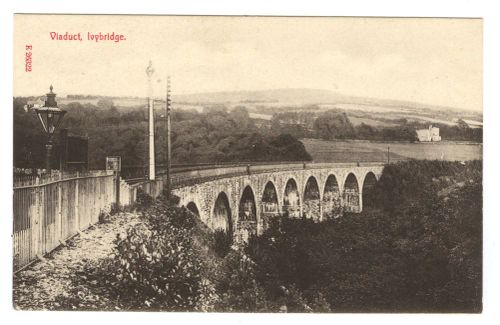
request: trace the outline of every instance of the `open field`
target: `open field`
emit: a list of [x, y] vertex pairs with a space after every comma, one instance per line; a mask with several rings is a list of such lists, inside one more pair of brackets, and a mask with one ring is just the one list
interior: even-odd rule
[[387, 149], [389, 146], [390, 161], [413, 159], [435, 159], [455, 161], [461, 161], [478, 159], [482, 159], [482, 144], [472, 143], [445, 142], [433, 143], [415, 143], [393, 142], [378, 142], [347, 140], [341, 141], [331, 141], [312, 139], [302, 139], [303, 144], [316, 162], [377, 161], [387, 161]]

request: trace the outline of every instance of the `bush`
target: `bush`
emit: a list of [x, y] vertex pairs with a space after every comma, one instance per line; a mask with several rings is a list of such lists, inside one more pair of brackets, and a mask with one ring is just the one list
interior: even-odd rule
[[430, 210], [438, 197], [438, 192], [444, 188], [460, 182], [468, 182], [472, 181], [477, 183], [482, 181], [482, 161], [470, 161], [465, 163], [434, 160], [409, 160], [411, 161], [400, 162], [386, 166], [380, 179], [373, 188], [369, 197], [364, 203], [365, 206], [373, 206], [384, 210], [390, 213], [396, 213], [405, 207], [413, 205], [417, 205], [420, 210]]
[[196, 258], [193, 258], [194, 252], [189, 249], [188, 235], [170, 225], [165, 227], [162, 232], [148, 229], [145, 225], [140, 225], [129, 230], [126, 237], [117, 243], [117, 249], [118, 261], [121, 267], [116, 271], [116, 276], [123, 286], [128, 288], [133, 296], [138, 296], [144, 298], [144, 302], [138, 302], [150, 307], [182, 310], [195, 307], [197, 294], [200, 289], [200, 265]]
[[144, 191], [142, 188], [138, 188], [136, 196], [136, 203], [139, 207], [143, 209], [149, 207], [153, 204], [154, 200], [150, 195], [145, 192]]
[[224, 257], [227, 255], [231, 248], [232, 242], [233, 242], [231, 234], [229, 234], [226, 230], [222, 229], [216, 229], [214, 232], [213, 237], [213, 241], [214, 249], [218, 256], [220, 257]]
[[167, 203], [163, 201], [157, 200], [143, 215], [153, 229], [159, 230], [163, 230], [164, 227], [169, 224], [173, 226], [174, 228], [189, 231], [193, 230], [198, 223], [195, 216], [187, 209], [183, 207], [172, 206]]
[[216, 305], [216, 310], [221, 311], [254, 312], [270, 311], [271, 307], [268, 303], [265, 290], [258, 282], [255, 275], [255, 263], [246, 255], [240, 251], [232, 251], [226, 255], [222, 265], [222, 275], [217, 284], [217, 290], [220, 294], [220, 299]]
[[192, 231], [194, 224], [192, 216], [187, 209], [171, 206], [158, 200], [151, 208], [143, 212], [144, 222], [129, 229], [126, 236], [116, 240], [116, 254], [114, 275], [117, 280], [117, 285], [123, 289], [121, 296], [130, 299], [130, 306], [140, 309], [171, 310], [210, 310], [216, 297], [214, 286], [207, 279], [202, 276], [203, 266], [203, 257], [194, 245]]

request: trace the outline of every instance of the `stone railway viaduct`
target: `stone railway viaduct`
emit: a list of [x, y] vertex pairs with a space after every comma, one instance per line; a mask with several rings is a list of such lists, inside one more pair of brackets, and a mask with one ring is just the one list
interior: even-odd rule
[[359, 213], [363, 208], [363, 196], [379, 179], [385, 166], [381, 163], [346, 164], [320, 163], [303, 163], [298, 164], [287, 164], [222, 167], [205, 171], [197, 170], [172, 174], [173, 194], [180, 198], [180, 204], [199, 216], [202, 221], [212, 229], [222, 229], [232, 233], [236, 240], [246, 240], [251, 233], [260, 234], [268, 226], [270, 219], [279, 214], [284, 214], [293, 217], [305, 217], [320, 221], [340, 216], [345, 211]]

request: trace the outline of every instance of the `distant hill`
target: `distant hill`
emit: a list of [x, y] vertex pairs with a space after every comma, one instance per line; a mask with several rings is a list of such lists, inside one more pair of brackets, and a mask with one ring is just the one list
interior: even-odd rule
[[176, 101], [188, 103], [215, 103], [260, 102], [302, 105], [307, 104], [355, 104], [414, 109], [433, 109], [442, 111], [452, 110], [454, 111], [463, 109], [457, 108], [406, 101], [353, 96], [346, 95], [333, 91], [321, 89], [295, 88], [287, 88], [285, 89], [259, 90], [253, 91], [233, 91], [217, 92], [195, 93], [175, 96]]
[[[207, 105], [223, 104], [228, 107], [239, 105], [247, 106], [251, 112], [272, 115], [279, 108], [281, 112], [285, 109], [301, 110], [302, 111], [310, 109], [312, 105], [317, 105], [317, 109], [324, 110], [335, 108], [349, 112], [351, 118], [359, 118], [376, 117], [388, 119], [402, 118], [454, 125], [457, 119], [471, 120], [475, 124], [481, 123], [483, 119], [482, 112], [466, 110], [458, 108], [406, 101], [353, 96], [346, 95], [333, 91], [321, 89], [295, 88], [264, 90], [211, 92], [187, 94], [173, 94], [174, 104], [179, 108], [187, 108], [201, 110]], [[109, 97], [116, 105], [124, 108], [145, 105], [147, 102], [146, 98], [114, 97]], [[67, 98], [59, 98], [60, 105], [75, 101], [83, 103], [91, 103], [95, 105], [99, 99], [107, 96], [84, 96], [75, 95]], [[263, 106], [267, 109], [257, 109]]]
[[375, 117], [387, 119], [395, 119], [402, 118], [432, 123], [442, 123], [455, 126], [457, 118], [468, 119], [477, 124], [482, 122], [482, 112], [473, 111], [452, 107], [442, 106], [408, 101], [351, 96], [328, 90], [320, 89], [294, 88], [290, 89], [278, 89], [266, 90], [213, 92], [176, 95], [173, 100], [179, 104], [189, 105], [222, 104], [229, 106], [241, 105], [249, 107], [265, 106], [266, 110], [258, 109], [255, 113], [273, 114], [273, 107], [279, 108], [288, 107], [295, 110], [303, 111], [312, 108], [307, 106], [317, 105], [320, 110], [335, 108], [349, 112], [351, 118], [363, 118], [366, 123], [374, 125], [381, 122], [365, 120], [366, 118]]
[[330, 103], [348, 100], [348, 96], [344, 96], [332, 91], [317, 89], [274, 89], [270, 90], [242, 91], [208, 92], [210, 93], [198, 93], [182, 95], [177, 95], [176, 99], [183, 102], [226, 103], [245, 102], [275, 102], [291, 104], [297, 104]]

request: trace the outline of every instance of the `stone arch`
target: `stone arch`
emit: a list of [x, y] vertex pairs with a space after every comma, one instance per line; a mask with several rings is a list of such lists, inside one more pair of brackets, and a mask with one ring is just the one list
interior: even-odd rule
[[190, 201], [186, 206], [187, 209], [192, 213], [198, 217], [200, 217], [200, 213], [198, 208], [195, 202], [194, 201]]
[[360, 195], [359, 184], [358, 180], [356, 176], [352, 171], [347, 176], [344, 182], [344, 189], [343, 200], [344, 210], [348, 212], [360, 212], [361, 207], [360, 206]]
[[369, 171], [365, 176], [363, 182], [362, 191], [362, 196], [363, 208], [365, 208], [368, 203], [368, 207], [373, 201], [373, 189], [377, 182], [378, 181], [376, 175], [371, 171]]
[[336, 218], [342, 214], [342, 196], [340, 190], [339, 184], [335, 175], [331, 173], [327, 178], [324, 188], [323, 195], [322, 206], [323, 204], [323, 218], [324, 220], [332, 218]]
[[216, 230], [217, 229], [223, 229], [228, 233], [232, 234], [233, 230], [233, 223], [230, 204], [229, 205], [229, 200], [227, 194], [223, 191], [218, 194], [218, 195], [215, 201], [213, 210], [212, 225], [212, 229]]
[[255, 196], [253, 190], [250, 185], [247, 185], [242, 192], [239, 202], [239, 212], [238, 214], [239, 220], [256, 220], [256, 203]]
[[303, 213], [306, 218], [311, 218], [315, 220], [319, 220], [321, 216], [321, 197], [318, 182], [314, 176], [310, 176], [307, 180], [304, 188], [303, 201]]
[[279, 215], [279, 202], [278, 193], [276, 187], [270, 179], [266, 184], [262, 193], [261, 206], [261, 228], [264, 230], [268, 228], [271, 218], [275, 217], [275, 216]]
[[242, 192], [239, 202], [238, 209], [238, 225], [237, 229], [238, 233], [237, 238], [238, 236], [239, 241], [248, 241], [249, 236], [257, 234], [257, 215], [256, 200], [253, 189], [250, 185], [247, 185]]
[[283, 213], [287, 213], [291, 217], [300, 217], [300, 194], [298, 188], [298, 184], [294, 178], [289, 178], [285, 185], [283, 199]]

